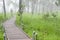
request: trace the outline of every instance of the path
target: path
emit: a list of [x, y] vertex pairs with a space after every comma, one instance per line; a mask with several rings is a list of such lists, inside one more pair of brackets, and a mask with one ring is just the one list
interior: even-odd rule
[[16, 28], [15, 21], [15, 17], [11, 18], [11, 19], [6, 21], [3, 25], [5, 28], [8, 40], [30, 40], [24, 33], [22, 30], [17, 27]]

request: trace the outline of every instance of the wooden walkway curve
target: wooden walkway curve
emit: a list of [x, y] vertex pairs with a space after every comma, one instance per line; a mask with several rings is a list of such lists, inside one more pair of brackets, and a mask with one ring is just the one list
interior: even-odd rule
[[4, 27], [7, 35], [8, 40], [30, 40], [30, 38], [25, 35], [23, 31], [22, 33], [22, 30], [17, 27], [16, 28], [15, 21], [15, 17], [11, 18], [10, 20], [8, 20], [5, 22], [3, 24]]

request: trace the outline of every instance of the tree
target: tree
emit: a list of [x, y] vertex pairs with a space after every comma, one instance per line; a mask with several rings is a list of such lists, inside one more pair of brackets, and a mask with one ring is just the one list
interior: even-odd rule
[[57, 0], [59, 4], [60, 4], [60, 0]]
[[58, 0], [54, 3], [58, 6], [60, 6], [60, 0]]
[[22, 0], [19, 0], [19, 9], [20, 21], [20, 25], [22, 22]]
[[25, 1], [27, 2], [28, 10], [29, 13], [29, 0]]
[[22, 0], [19, 0], [19, 13], [22, 14]]
[[6, 19], [6, 11], [5, 4], [5, 0], [3, 0], [3, 3], [4, 15]]
[[22, 24], [22, 15], [25, 5], [23, 5], [23, 0], [19, 0], [19, 10], [20, 20], [21, 26]]
[[23, 0], [19, 0], [19, 11], [20, 15], [22, 15], [25, 5], [23, 4]]
[[[35, 9], [38, 8], [34, 5], [36, 5], [36, 1], [38, 0], [31, 0], [32, 2], [32, 15], [34, 13], [34, 9]], [[37, 8], [35, 8], [35, 7], [36, 7]]]

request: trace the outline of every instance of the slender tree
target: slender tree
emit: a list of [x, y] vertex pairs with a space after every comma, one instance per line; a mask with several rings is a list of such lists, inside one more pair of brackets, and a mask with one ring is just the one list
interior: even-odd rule
[[25, 1], [27, 2], [28, 10], [28, 14], [29, 12], [29, 0]]
[[38, 14], [40, 14], [40, 0], [38, 0], [38, 5], [39, 9], [38, 10]]
[[22, 14], [22, 0], [19, 0], [19, 13]]
[[38, 8], [36, 6], [36, 0], [32, 0], [32, 14], [34, 14], [34, 9]]
[[20, 21], [20, 25], [22, 22], [22, 0], [19, 0], [19, 9]]
[[60, 4], [60, 0], [57, 0], [59, 4]]
[[23, 0], [19, 0], [19, 8], [20, 20], [21, 26], [22, 24], [22, 14], [25, 6], [23, 4]]
[[32, 15], [34, 11], [34, 5], [33, 0], [32, 1]]
[[6, 11], [5, 4], [5, 0], [3, 0], [3, 3], [4, 15], [6, 19]]
[[60, 6], [60, 0], [58, 0], [54, 3], [58, 6]]

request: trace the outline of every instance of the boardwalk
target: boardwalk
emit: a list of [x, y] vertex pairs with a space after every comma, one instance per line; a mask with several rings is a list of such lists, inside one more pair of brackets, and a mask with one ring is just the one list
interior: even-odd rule
[[6, 21], [3, 25], [5, 28], [8, 40], [30, 40], [24, 33], [22, 30], [17, 27], [16, 28], [15, 22], [15, 18], [14, 17], [12, 18], [11, 19]]

